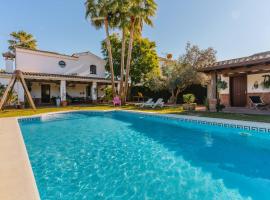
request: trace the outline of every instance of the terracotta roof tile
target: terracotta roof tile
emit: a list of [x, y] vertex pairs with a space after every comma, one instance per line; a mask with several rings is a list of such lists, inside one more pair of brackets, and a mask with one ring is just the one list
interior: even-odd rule
[[267, 63], [270, 63], [270, 51], [265, 52], [259, 53], [250, 56], [239, 58], [222, 61], [216, 62], [211, 65], [206, 66], [202, 67], [199, 69], [197, 70], [206, 72], [208, 71], [219, 70], [228, 68], [232, 68], [244, 66], [249, 66]]

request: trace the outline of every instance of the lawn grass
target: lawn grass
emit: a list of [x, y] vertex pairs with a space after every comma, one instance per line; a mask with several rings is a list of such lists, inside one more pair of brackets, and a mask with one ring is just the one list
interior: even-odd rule
[[35, 111], [29, 108], [30, 109], [7, 109], [3, 111], [0, 111], [0, 118], [7, 117], [11, 117], [28, 116], [52, 112], [66, 111], [79, 110], [111, 110], [115, 109], [130, 110], [139, 110], [147, 112], [166, 113], [179, 113], [183, 112], [182, 108], [180, 107], [171, 107], [152, 109], [142, 109], [132, 105], [122, 106], [121, 108], [112, 106], [113, 105], [98, 105], [84, 106], [80, 105], [78, 106], [57, 107], [45, 107], [39, 108]]
[[7, 117], [29, 116], [39, 114], [53, 112], [65, 111], [80, 110], [110, 110], [114, 109], [131, 110], [149, 112], [153, 112], [163, 114], [179, 114], [193, 116], [209, 117], [216, 118], [230, 119], [247, 121], [264, 122], [270, 123], [270, 115], [259, 115], [245, 114], [223, 113], [197, 111], [189, 112], [183, 111], [182, 107], [180, 106], [171, 107], [157, 108], [158, 109], [143, 108], [143, 109], [132, 105], [122, 106], [121, 108], [117, 107], [117, 108], [110, 105], [96, 105], [86, 106], [78, 105], [80, 106], [55, 107], [46, 107], [38, 108], [35, 112], [31, 109], [9, 109], [2, 111], [0, 111], [0, 118]]
[[270, 115], [266, 115], [248, 114], [228, 113], [218, 112], [220, 113], [214, 112], [208, 112], [197, 111], [193, 112], [183, 112], [180, 114], [186, 115], [204, 117], [219, 118], [226, 119], [237, 120], [248, 121], [259, 122], [263, 122], [270, 123]]

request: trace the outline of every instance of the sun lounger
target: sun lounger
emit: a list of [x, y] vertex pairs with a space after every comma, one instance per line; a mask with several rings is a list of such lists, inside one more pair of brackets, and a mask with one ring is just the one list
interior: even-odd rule
[[151, 107], [154, 103], [152, 98], [148, 99], [145, 103], [140, 104], [140, 106], [141, 108], [146, 107]]
[[164, 102], [162, 98], [159, 98], [152, 106], [152, 108], [160, 107], [160, 108], [164, 107]]
[[261, 110], [265, 110], [269, 109], [269, 104], [264, 103], [260, 96], [249, 96], [250, 99], [252, 104], [253, 105], [255, 109]]

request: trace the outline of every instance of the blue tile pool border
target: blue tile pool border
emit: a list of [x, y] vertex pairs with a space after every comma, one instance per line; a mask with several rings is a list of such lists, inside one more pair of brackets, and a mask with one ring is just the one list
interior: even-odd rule
[[218, 118], [199, 117], [195, 116], [187, 116], [183, 115], [167, 114], [147, 113], [138, 111], [136, 111], [114, 110], [110, 110], [112, 111], [71, 111], [63, 112], [49, 113], [36, 116], [29, 117], [25, 117], [17, 118], [18, 122], [37, 121], [42, 121], [42, 118], [47, 116], [51, 116], [60, 114], [75, 113], [84, 113], [93, 114], [107, 113], [120, 112], [132, 114], [136, 114], [142, 116], [152, 118], [156, 118], [166, 120], [175, 120], [181, 122], [195, 123], [196, 124], [214, 126], [226, 128], [238, 129], [241, 130], [258, 132], [263, 133], [269, 133], [270, 135], [270, 123], [254, 122], [246, 121], [234, 120], [230, 120]]

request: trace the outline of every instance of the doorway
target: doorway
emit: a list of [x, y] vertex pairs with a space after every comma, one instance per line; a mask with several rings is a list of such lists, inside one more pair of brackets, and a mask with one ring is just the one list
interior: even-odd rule
[[48, 84], [43, 84], [45, 85], [41, 85], [41, 102], [44, 103], [50, 103], [50, 85]]
[[230, 77], [230, 92], [231, 106], [238, 107], [245, 107], [247, 103], [247, 76], [245, 75], [241, 76]]

